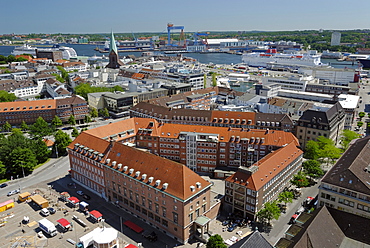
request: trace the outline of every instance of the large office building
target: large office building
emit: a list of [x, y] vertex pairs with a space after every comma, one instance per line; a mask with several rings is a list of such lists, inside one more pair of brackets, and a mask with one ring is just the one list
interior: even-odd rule
[[[208, 237], [209, 222], [216, 217], [220, 203], [211, 199], [211, 183], [207, 181], [185, 166], [181, 164], [147, 152], [134, 148], [122, 143], [122, 137], [133, 135], [134, 131], [146, 132], [145, 136], [150, 137], [150, 131], [157, 130], [157, 122], [155, 126], [146, 123], [144, 130], [142, 121], [133, 119], [133, 127], [139, 126], [135, 129], [125, 130], [118, 128], [125, 123], [116, 125], [112, 123], [107, 126], [86, 131], [81, 134], [69, 145], [68, 150], [70, 161], [72, 179], [93, 191], [108, 201], [112, 202], [125, 209], [135, 216], [156, 227], [164, 233], [185, 244], [192, 236], [204, 241]], [[114, 129], [118, 136], [110, 135]]]
[[250, 167], [240, 167], [239, 170], [225, 180], [225, 199], [224, 210], [237, 216], [244, 217], [254, 220], [258, 211], [262, 209], [265, 203], [277, 199], [277, 197], [289, 183], [293, 176], [301, 168], [303, 153], [297, 146], [296, 142], [292, 142], [270, 153], [266, 156], [258, 161]]
[[34, 123], [38, 117], [42, 117], [45, 121], [49, 122], [55, 117], [53, 116], [58, 116], [63, 122], [67, 122], [70, 116], [73, 115], [77, 121], [83, 120], [88, 113], [89, 113], [89, 109], [86, 101], [82, 98], [78, 96], [68, 97], [59, 99], [47, 100], [24, 101], [6, 102], [0, 102], [0, 123], [1, 125], [7, 122], [13, 125], [19, 125], [23, 121], [29, 124]]
[[370, 155], [370, 136], [355, 140], [336, 163], [326, 174], [322, 180], [319, 189], [319, 205], [325, 205], [339, 210], [369, 218], [370, 218]]
[[322, 136], [333, 140], [336, 145], [340, 140], [340, 135], [344, 128], [345, 123], [346, 115], [344, 110], [339, 102], [329, 107], [325, 107], [317, 106], [313, 109], [306, 110], [300, 118], [299, 118], [296, 129], [296, 135], [302, 147], [305, 148], [307, 141], [312, 140], [316, 140], [317, 137]]
[[234, 170], [241, 166], [250, 166], [268, 154], [292, 142], [298, 147], [299, 144], [295, 136], [291, 133], [278, 130], [247, 129], [240, 128], [220, 127], [163, 123], [147, 118], [132, 118], [124, 120], [91, 130], [87, 131], [92, 134], [107, 140], [112, 138], [121, 143], [129, 142], [135, 145], [139, 148], [143, 148], [154, 154], [167, 158], [185, 165], [194, 171], [213, 174], [216, 169], [223, 167]]

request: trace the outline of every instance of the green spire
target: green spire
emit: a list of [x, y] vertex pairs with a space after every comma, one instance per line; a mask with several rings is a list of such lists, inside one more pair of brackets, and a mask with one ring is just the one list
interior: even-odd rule
[[118, 54], [117, 49], [117, 48], [114, 36], [113, 31], [111, 31], [110, 44], [110, 53], [112, 50], [117, 54]]

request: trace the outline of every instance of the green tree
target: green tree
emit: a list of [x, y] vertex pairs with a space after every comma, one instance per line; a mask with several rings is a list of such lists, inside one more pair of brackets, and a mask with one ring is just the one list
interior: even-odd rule
[[32, 142], [30, 147], [34, 154], [35, 154], [37, 161], [38, 165], [39, 164], [46, 162], [49, 157], [50, 157], [51, 153], [46, 144], [43, 140], [39, 139], [35, 140], [30, 141]]
[[7, 91], [1, 90], [0, 91], [0, 102], [12, 102], [16, 100], [17, 98], [14, 93], [8, 93]]
[[6, 167], [2, 162], [1, 160], [0, 162], [0, 179], [1, 179], [5, 178], [7, 169]]
[[30, 135], [35, 139], [40, 139], [53, 133], [51, 128], [47, 122], [40, 116], [36, 121], [35, 123], [30, 126]]
[[222, 237], [218, 234], [216, 234], [212, 236], [208, 239], [206, 246], [206, 248], [227, 248], [227, 247], [224, 243], [224, 241]]
[[92, 118], [94, 118], [98, 117], [98, 112], [96, 108], [91, 107], [90, 110], [90, 114]]
[[29, 128], [29, 126], [24, 122], [26, 121], [22, 121], [22, 122], [20, 126], [22, 131], [28, 130]]
[[76, 125], [76, 121], [74, 115], [70, 115], [70, 116], [67, 123], [71, 125]]
[[84, 123], [88, 123], [92, 121], [90, 115], [85, 115], [84, 119]]
[[301, 187], [307, 187], [309, 184], [309, 182], [306, 176], [303, 172], [299, 171], [301, 172], [299, 172], [295, 175], [294, 175], [292, 180], [291, 181], [292, 184], [300, 188]]
[[11, 163], [12, 168], [11, 169], [14, 175], [23, 175], [23, 171], [24, 172], [26, 176], [28, 174], [33, 171], [33, 170], [37, 164], [37, 160], [35, 155], [30, 148], [26, 148], [16, 147], [9, 155], [9, 159]]
[[64, 80], [68, 82], [69, 80], [69, 75], [67, 71], [61, 66], [57, 66], [57, 69], [61, 72], [61, 76]]
[[215, 87], [217, 86], [217, 78], [216, 73], [212, 73], [212, 86]]
[[7, 121], [6, 121], [2, 127], [2, 131], [5, 132], [10, 132], [12, 128], [11, 124]]
[[316, 142], [312, 140], [309, 140], [306, 144], [305, 150], [304, 157], [308, 159], [318, 159], [319, 157], [320, 151], [319, 144]]
[[207, 76], [205, 73], [203, 76], [204, 84], [204, 88], [206, 88]]
[[363, 126], [363, 122], [362, 121], [358, 121], [357, 124], [358, 127], [362, 127]]
[[324, 175], [324, 171], [321, 168], [321, 163], [316, 160], [308, 160], [303, 162], [302, 166], [306, 174], [311, 178], [318, 178]]
[[285, 191], [281, 192], [278, 196], [278, 200], [279, 202], [283, 202], [285, 205], [286, 207], [287, 203], [291, 203], [292, 203], [292, 202], [294, 198], [294, 193], [290, 191]]
[[275, 201], [273, 202], [266, 202], [264, 206], [257, 214], [258, 219], [262, 221], [263, 222], [267, 221], [268, 225], [272, 219], [276, 219], [276, 220], [280, 217], [281, 213], [280, 209], [276, 203]]
[[63, 155], [66, 154], [66, 148], [72, 141], [69, 135], [60, 130], [57, 130], [54, 137], [55, 142], [54, 147], [59, 155]]
[[62, 126], [63, 124], [60, 118], [56, 115], [55, 115], [51, 122], [51, 127], [52, 125], [53, 129], [57, 129], [55, 128]]
[[365, 116], [365, 112], [359, 112], [359, 117], [362, 118]]
[[79, 134], [78, 130], [74, 127], [73, 126], [71, 136], [73, 137], [77, 137]]
[[100, 116], [105, 117], [109, 117], [109, 112], [107, 108], [103, 108], [105, 109], [100, 109], [99, 112]]
[[349, 144], [351, 141], [360, 137], [360, 135], [353, 131], [345, 129], [345, 130], [342, 131], [341, 144], [344, 150], [346, 150], [348, 148]]

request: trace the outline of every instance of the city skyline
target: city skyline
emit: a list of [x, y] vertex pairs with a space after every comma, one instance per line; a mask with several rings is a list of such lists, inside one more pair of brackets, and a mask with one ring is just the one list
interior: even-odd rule
[[263, 31], [316, 30], [322, 29], [327, 30], [341, 30], [368, 29], [370, 25], [361, 19], [368, 15], [367, 11], [370, 7], [370, 1], [358, 0], [349, 4], [343, 0], [329, 0], [325, 1], [311, 0], [308, 7], [289, 0], [276, 1], [268, 0], [261, 2], [235, 1], [227, 3], [220, 0], [215, 0], [211, 2], [202, 0], [198, 1], [192, 0], [186, 2], [182, 1], [167, 1], [163, 0], [126, 2], [115, 0], [103, 1], [87, 0], [75, 1], [67, 0], [62, 3], [51, 1], [41, 0], [31, 3], [23, 0], [10, 3], [2, 15], [5, 24], [0, 29], [0, 33], [4, 34], [53, 33], [76, 33], [80, 34], [95, 33], [108, 33], [111, 29], [116, 33], [166, 32], [166, 23], [172, 23], [176, 26], [185, 26], [184, 32], [207, 31], [250, 31], [254, 30]]

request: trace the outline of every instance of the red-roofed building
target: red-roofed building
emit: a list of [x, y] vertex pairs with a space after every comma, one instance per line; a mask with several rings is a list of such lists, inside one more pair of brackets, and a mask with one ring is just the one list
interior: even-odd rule
[[[206, 231], [209, 221], [200, 227], [196, 220], [201, 217], [207, 220], [215, 218], [218, 212], [213, 209], [218, 209], [219, 203], [211, 200], [211, 183], [205, 180], [187, 167], [181, 164], [141, 150], [127, 146], [118, 141], [106, 140], [104, 136], [98, 136], [107, 134], [102, 129], [92, 133], [82, 132], [68, 147], [72, 178], [90, 189], [107, 200], [115, 203], [155, 226], [170, 236], [183, 243], [187, 242], [189, 238], [196, 235], [198, 227]], [[124, 132], [120, 130], [120, 136], [128, 136], [135, 138], [134, 130], [128, 130]], [[122, 127], [113, 123], [105, 129], [113, 129]], [[133, 121], [140, 122], [139, 118]]]
[[254, 220], [258, 211], [262, 209], [265, 203], [275, 200], [288, 184], [293, 175], [301, 168], [303, 153], [297, 146], [296, 142], [292, 142], [275, 151], [272, 152], [250, 167], [240, 167], [238, 171], [226, 179], [225, 188], [225, 199], [224, 210], [237, 216], [244, 217]]

